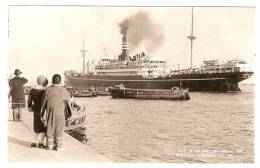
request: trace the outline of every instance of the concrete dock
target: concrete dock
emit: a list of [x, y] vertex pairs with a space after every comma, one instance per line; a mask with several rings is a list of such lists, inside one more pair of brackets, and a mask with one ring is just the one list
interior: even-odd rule
[[33, 114], [25, 109], [23, 113], [23, 122], [13, 122], [12, 115], [12, 111], [13, 110], [9, 109], [8, 126], [8, 161], [11, 162], [54, 162], [67, 161], [72, 162], [70, 161], [81, 162], [100, 162], [98, 163], [111, 162], [106, 158], [99, 154], [93, 149], [92, 149], [87, 145], [83, 144], [64, 132], [64, 145], [66, 149], [62, 151], [49, 150], [37, 148], [32, 148], [30, 147], [33, 140]]

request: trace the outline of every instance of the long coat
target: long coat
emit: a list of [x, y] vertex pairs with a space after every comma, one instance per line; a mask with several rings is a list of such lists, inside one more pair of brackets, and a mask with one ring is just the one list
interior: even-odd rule
[[33, 112], [34, 120], [33, 124], [34, 132], [37, 133], [45, 132], [46, 130], [44, 123], [41, 119], [41, 104], [42, 98], [44, 91], [43, 89], [38, 89], [34, 88], [29, 92], [28, 101], [27, 99], [28, 107], [29, 108], [31, 108]]
[[26, 107], [26, 105], [24, 88], [23, 86], [29, 81], [25, 78], [23, 77], [19, 77], [17, 76], [13, 78], [9, 81], [9, 88], [10, 86], [9, 94], [12, 98], [12, 108], [18, 108], [18, 107], [22, 108]]
[[45, 92], [43, 96], [41, 111], [42, 114], [46, 109], [47, 126], [47, 130], [46, 132], [48, 137], [54, 136], [57, 137], [62, 137], [63, 135], [65, 124], [64, 107], [64, 100], [69, 100], [70, 96], [66, 89], [63, 87], [57, 85], [53, 85], [49, 87], [48, 87]]

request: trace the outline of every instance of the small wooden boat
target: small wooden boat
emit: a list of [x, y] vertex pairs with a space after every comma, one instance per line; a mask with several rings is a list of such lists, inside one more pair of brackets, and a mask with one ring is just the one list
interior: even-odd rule
[[111, 92], [112, 98], [123, 98], [142, 99], [157, 99], [176, 100], [189, 100], [190, 98], [189, 94], [188, 93], [188, 89], [182, 89], [178, 87], [174, 87], [170, 90], [156, 89], [138, 89], [126, 88], [122, 85], [118, 85], [120, 86], [110, 87], [109, 90]]
[[83, 91], [75, 91], [77, 92], [73, 92], [72, 95], [74, 97], [97, 97], [97, 94], [95, 92]]
[[78, 88], [66, 87], [67, 91], [72, 95], [70, 96], [77, 97], [97, 97], [97, 95], [94, 89], [92, 87], [91, 89], [85, 88]]
[[99, 96], [110, 96], [112, 94], [108, 91], [96, 91], [96, 95]]
[[98, 87], [100, 88], [95, 88], [95, 93], [99, 96], [110, 96], [111, 94], [108, 89], [103, 87]]
[[72, 113], [71, 117], [67, 118], [65, 116], [65, 132], [67, 133], [78, 140], [83, 143], [87, 143], [86, 128], [86, 114], [85, 107], [81, 107], [77, 104], [75, 102], [71, 102], [70, 107]]
[[72, 113], [71, 117], [67, 118], [65, 121], [65, 131], [67, 130], [71, 130], [79, 128], [83, 128], [85, 127], [86, 113], [85, 107], [81, 107], [74, 102], [72, 102], [70, 106]]

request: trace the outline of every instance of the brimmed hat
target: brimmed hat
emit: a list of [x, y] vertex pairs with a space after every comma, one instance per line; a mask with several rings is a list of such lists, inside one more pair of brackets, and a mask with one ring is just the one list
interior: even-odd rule
[[22, 73], [19, 69], [15, 69], [14, 75], [15, 74], [16, 75], [20, 75]]

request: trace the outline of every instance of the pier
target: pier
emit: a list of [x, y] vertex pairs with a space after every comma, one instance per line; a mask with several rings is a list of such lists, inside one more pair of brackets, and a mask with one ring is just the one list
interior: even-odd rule
[[98, 162], [104, 163], [111, 162], [106, 158], [98, 153], [87, 145], [80, 142], [75, 139], [68, 134], [64, 133], [64, 145], [66, 149], [62, 151], [49, 150], [37, 148], [31, 148], [31, 144], [33, 141], [33, 113], [28, 111], [26, 108], [23, 112], [23, 122], [13, 122], [12, 115], [12, 109], [9, 109], [8, 124], [8, 161], [15, 162], [56, 162], [65, 161], [69, 162], [73, 161], [82, 162]]

